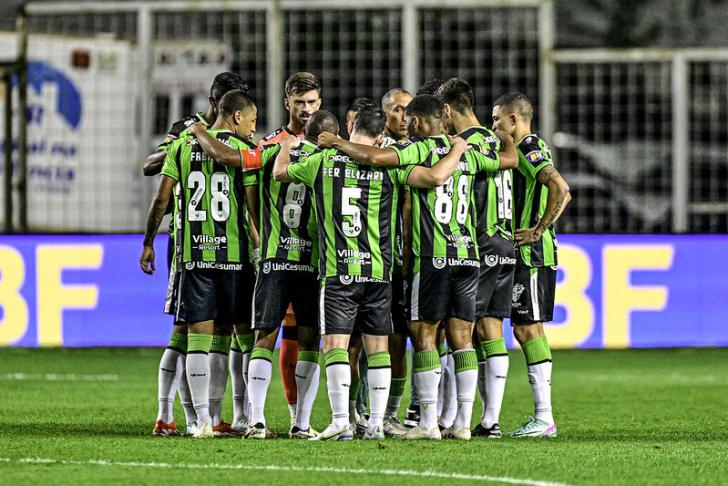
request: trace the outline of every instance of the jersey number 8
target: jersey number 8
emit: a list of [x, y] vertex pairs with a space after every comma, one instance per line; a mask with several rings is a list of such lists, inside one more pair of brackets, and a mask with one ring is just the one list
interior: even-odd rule
[[283, 218], [286, 225], [291, 229], [297, 229], [300, 225], [300, 221], [302, 213], [302, 205], [303, 205], [306, 192], [306, 188], [304, 184], [289, 183], [286, 193], [283, 209]]
[[[443, 185], [436, 188], [435, 213], [437, 221], [443, 224], [450, 224], [453, 214], [454, 178], [452, 175]], [[456, 221], [461, 225], [466, 222], [468, 214], [468, 199], [469, 183], [468, 176], [460, 175], [457, 182], [457, 191], [458, 199], [455, 213]]]
[[[229, 198], [230, 190], [230, 182], [228, 174], [223, 172], [214, 172], [210, 179], [210, 189], [211, 201], [210, 199], [211, 215], [213, 220], [219, 222], [227, 221], [230, 214], [230, 202]], [[198, 209], [204, 196], [206, 189], [206, 185], [205, 174], [200, 171], [193, 171], [188, 175], [187, 184], [187, 188], [193, 193], [188, 205], [187, 218], [189, 222], [198, 222], [207, 220], [207, 211]]]

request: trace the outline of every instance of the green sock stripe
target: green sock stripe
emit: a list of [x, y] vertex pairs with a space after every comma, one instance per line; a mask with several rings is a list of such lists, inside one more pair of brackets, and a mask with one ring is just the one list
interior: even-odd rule
[[298, 361], [303, 361], [315, 363], [318, 363], [320, 359], [320, 353], [317, 351], [299, 351], [298, 356]]
[[211, 347], [213, 336], [207, 334], [203, 334], [190, 333], [188, 336], [188, 345], [187, 349], [188, 353], [200, 352], [209, 353]]
[[461, 350], [453, 353], [453, 356], [455, 368], [455, 373], [458, 373], [470, 370], [478, 370], [478, 364], [476, 352], [473, 350]]
[[547, 340], [545, 336], [541, 336], [525, 342], [522, 346], [526, 359], [527, 365], [531, 365], [552, 360], [551, 353]]
[[477, 359], [478, 363], [482, 363], [487, 361], [487, 355], [485, 351], [482, 347], [485, 344], [481, 343], [481, 347], [475, 349]]
[[242, 334], [237, 335], [237, 339], [241, 352], [246, 353], [251, 352], [253, 348], [254, 344], [254, 333], [250, 333]]
[[347, 350], [342, 348], [336, 348], [331, 350], [325, 354], [325, 363], [327, 367], [334, 364], [349, 364], [349, 356]]
[[352, 378], [351, 380], [350, 389], [349, 400], [351, 401], [356, 400], [359, 394], [359, 392], [361, 381], [359, 378]]
[[268, 361], [272, 361], [273, 354], [269, 349], [256, 347], [252, 349], [252, 353], [250, 358], [251, 360], [256, 359], [264, 359]]
[[231, 339], [231, 351], [236, 352], [241, 352], [241, 348], [240, 347], [237, 339]]
[[187, 334], [173, 332], [170, 338], [168, 345], [169, 348], [172, 348], [181, 352], [187, 352], [188, 341]]
[[406, 378], [392, 378], [390, 385], [390, 393], [389, 391], [390, 396], [401, 397], [404, 393], [406, 382]]
[[228, 354], [230, 346], [232, 340], [231, 336], [227, 335], [213, 335], [213, 337], [210, 351], [224, 354]]
[[507, 355], [507, 350], [504, 338], [503, 337], [496, 339], [482, 342], [481, 345], [482, 350], [485, 352], [486, 356], [501, 355]]
[[434, 350], [427, 350], [429, 351], [416, 352], [414, 356], [413, 363], [414, 372], [425, 372], [440, 368], [440, 364], [438, 352]]
[[440, 358], [446, 354], [447, 354], [447, 348], [444, 343], [440, 343], [437, 347], [437, 351]]
[[389, 352], [385, 351], [381, 352], [373, 353], [367, 356], [367, 364], [369, 369], [384, 368], [391, 367], [391, 360]]

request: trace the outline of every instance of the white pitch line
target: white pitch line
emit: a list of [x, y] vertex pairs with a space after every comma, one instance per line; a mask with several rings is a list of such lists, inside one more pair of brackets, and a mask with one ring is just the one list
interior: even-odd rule
[[52, 459], [35, 457], [17, 458], [10, 458], [0, 457], [0, 462], [11, 462], [23, 464], [87, 465], [129, 467], [165, 469], [236, 470], [246, 470], [309, 473], [359, 474], [427, 478], [450, 479], [497, 482], [501, 483], [532, 486], [569, 486], [563, 483], [506, 477], [458, 473], [450, 473], [434, 471], [399, 470], [385, 469], [380, 470], [357, 468], [359, 469], [318, 466], [301, 467], [297, 466], [271, 465], [234, 465], [213, 463], [209, 464], [179, 464], [148, 462], [129, 462], [102, 460], [95, 459], [85, 461]]
[[119, 381], [119, 375], [115, 374], [101, 374], [97, 375], [75, 374], [35, 374], [21, 373], [17, 373], [12, 373], [0, 374], [0, 380], [35, 381], [86, 381], [90, 382], [109, 381]]

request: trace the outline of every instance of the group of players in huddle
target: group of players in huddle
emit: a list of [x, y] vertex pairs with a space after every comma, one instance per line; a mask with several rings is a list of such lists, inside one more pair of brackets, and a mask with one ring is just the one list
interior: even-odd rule
[[[145, 273], [154, 273], [154, 237], [171, 203], [174, 207], [168, 256], [170, 272], [165, 311], [174, 315], [175, 326], [159, 367], [159, 411], [153, 435], [179, 435], [171, 410], [178, 391], [186, 414], [186, 433], [198, 437], [233, 435], [262, 439], [276, 436], [266, 426], [264, 407], [272, 373], [272, 356], [282, 322], [281, 373], [291, 416], [290, 438], [348, 441], [358, 432], [366, 439], [469, 439], [473, 436], [501, 437], [499, 418], [509, 363], [503, 332], [503, 318], [511, 318], [514, 335], [525, 355], [536, 414], [509, 435], [520, 437], [556, 436], [551, 403], [551, 354], [542, 323], [552, 320], [556, 280], [557, 244], [553, 225], [570, 200], [568, 185], [554, 168], [547, 144], [530, 130], [534, 107], [523, 93], [508, 93], [493, 101], [491, 129], [476, 119], [472, 88], [461, 78], [427, 82], [414, 96], [399, 87], [386, 93], [380, 104], [359, 97], [346, 111], [346, 137], [335, 116], [321, 108], [321, 85], [314, 75], [300, 71], [286, 81], [284, 102], [290, 122], [255, 144], [256, 105], [243, 78], [233, 73], [220, 73], [212, 84], [209, 110], [175, 123], [157, 151], [148, 157], [145, 175], [163, 174], [149, 212], [140, 265]], [[310, 417], [319, 386], [321, 341], [332, 421], [321, 433], [311, 428]], [[404, 424], [397, 417], [408, 374], [406, 350], [408, 336], [413, 347], [411, 401]], [[222, 403], [229, 371], [233, 393], [234, 415], [232, 425], [222, 421]], [[479, 425], [470, 429], [476, 387], [484, 404]]]

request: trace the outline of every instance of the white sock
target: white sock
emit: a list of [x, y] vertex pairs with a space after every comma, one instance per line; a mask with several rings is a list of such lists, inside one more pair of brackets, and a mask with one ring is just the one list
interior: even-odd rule
[[442, 410], [439, 417], [439, 424], [444, 427], [448, 427], [452, 426], [456, 416], [458, 407], [456, 378], [455, 377], [453, 355], [448, 352], [447, 365], [443, 372], [444, 378], [444, 389]]
[[368, 427], [382, 426], [389, 393], [391, 378], [391, 367], [373, 368], [368, 368], [368, 387], [370, 407], [370, 415], [368, 423]]
[[253, 359], [250, 360], [248, 375], [248, 388], [250, 396], [250, 421], [251, 425], [255, 425], [259, 423], [266, 425], [264, 410], [268, 388], [271, 380], [272, 370], [272, 364], [270, 360], [263, 357], [257, 357], [258, 353], [273, 356], [267, 349], [255, 348], [253, 351]]
[[233, 404], [233, 424], [237, 423], [244, 420], [245, 410], [244, 403], [246, 386], [243, 376], [242, 368], [243, 354], [235, 348], [231, 348], [229, 359], [229, 368], [232, 392]]
[[293, 403], [293, 404], [288, 403], [287, 405], [288, 405], [289, 414], [292, 420], [295, 420], [296, 417], [297, 403]]
[[484, 413], [481, 422], [485, 427], [492, 427], [494, 423], [499, 423], [499, 417], [502, 405], [509, 367], [509, 358], [507, 354], [503, 356], [492, 356], [487, 359], [486, 388], [486, 401], [484, 407]]
[[251, 355], [251, 351], [243, 352], [242, 365], [244, 383], [248, 386], [248, 374], [249, 366]]
[[440, 381], [438, 385], [438, 392], [437, 413], [438, 418], [442, 415], [444, 402], [445, 398], [445, 393], [446, 373], [448, 358], [448, 353], [446, 353], [441, 356], [439, 356], [440, 366], [442, 372], [440, 376]]
[[421, 372], [416, 372], [414, 377], [417, 387], [420, 400], [420, 426], [426, 429], [430, 429], [437, 426], [437, 406], [438, 386], [440, 379], [441, 370], [438, 369]]
[[228, 371], [228, 355], [215, 351], [209, 353], [210, 371], [210, 389], [209, 393], [210, 399], [210, 413], [213, 427], [221, 423], [222, 419], [221, 415], [223, 399], [227, 385]]
[[486, 379], [488, 367], [488, 361], [486, 360], [484, 361], [479, 361], [478, 366], [478, 380], [477, 385], [478, 391], [482, 406], [481, 417], [481, 423], [485, 415], [487, 398], [487, 392]]
[[211, 423], [211, 418], [209, 412], [209, 395], [210, 375], [209, 354], [202, 352], [188, 352], [186, 359], [186, 373], [189, 386], [192, 403], [195, 410], [199, 425], [205, 422]]
[[349, 400], [348, 403], [349, 423], [352, 424], [356, 424], [356, 418], [357, 420], [358, 414], [356, 404], [356, 400]]
[[158, 400], [159, 406], [157, 420], [162, 420], [168, 423], [174, 422], [173, 411], [174, 401], [184, 369], [185, 354], [171, 348], [166, 348], [160, 360], [158, 374]]
[[455, 429], [464, 428], [470, 429], [472, 415], [472, 411], [477, 385], [478, 374], [476, 353], [473, 349], [457, 350], [453, 354], [454, 361], [457, 362], [455, 377], [457, 404], [456, 416], [453, 425]]
[[181, 375], [178, 392], [185, 415], [186, 423], [188, 425], [193, 422], [197, 421], [197, 415], [192, 402], [191, 393], [186, 373], [186, 357], [182, 362], [183, 365]]
[[313, 406], [318, 390], [320, 378], [320, 367], [318, 363], [299, 359], [296, 365], [295, 373], [298, 398], [296, 412], [295, 426], [302, 430], [308, 430], [310, 427], [310, 418]]
[[552, 362], [548, 361], [535, 365], [529, 365], [528, 370], [529, 382], [530, 382], [535, 403], [535, 418], [542, 420], [549, 424], [554, 424], [551, 401], [551, 384]]
[[250, 389], [248, 385], [248, 373], [251, 354], [251, 350], [243, 353], [242, 364], [243, 364], [242, 368], [243, 380], [246, 386], [245, 391], [245, 396], [243, 404], [243, 413], [245, 420], [249, 422], [250, 418]]
[[349, 423], [349, 414], [348, 405], [349, 391], [351, 383], [351, 372], [350, 365], [347, 363], [336, 362], [327, 366], [326, 370], [327, 380], [327, 387], [330, 404], [332, 411], [332, 424], [337, 428], [341, 428]]

